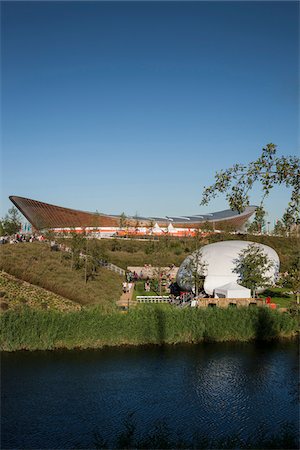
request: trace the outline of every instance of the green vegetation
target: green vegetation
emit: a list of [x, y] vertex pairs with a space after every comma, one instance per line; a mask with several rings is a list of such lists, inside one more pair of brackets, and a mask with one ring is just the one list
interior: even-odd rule
[[80, 305], [79, 304], [55, 294], [42, 288], [38, 287], [16, 278], [3, 272], [0, 272], [0, 310], [4, 311], [8, 309], [20, 309], [25, 305], [28, 307], [44, 309], [56, 309], [62, 311], [69, 311], [80, 310]]
[[136, 297], [139, 296], [154, 296], [158, 295], [156, 291], [151, 290], [148, 292], [145, 291], [144, 286], [145, 282], [143, 281], [137, 281], [135, 284], [135, 288], [133, 294], [133, 300], [136, 300]]
[[126, 314], [115, 312], [106, 315], [98, 308], [84, 308], [79, 311], [66, 313], [51, 310], [47, 311], [25, 308], [21, 311], [9, 310], [2, 314], [0, 342], [2, 350], [10, 351], [23, 349], [32, 350], [41, 350], [61, 348], [98, 348], [104, 346], [155, 344], [195, 343], [203, 341], [247, 341], [255, 339], [269, 340], [284, 337], [291, 337], [295, 335], [297, 330], [297, 319], [289, 313], [283, 314], [263, 308], [221, 309], [196, 309], [190, 308], [182, 309], [174, 308], [168, 305], [142, 305], [132, 309]]
[[267, 432], [264, 424], [258, 422], [255, 437], [242, 438], [239, 433], [226, 435], [221, 437], [213, 437], [208, 434], [200, 433], [195, 429], [192, 438], [183, 437], [180, 426], [175, 436], [164, 420], [157, 421], [148, 425], [149, 431], [145, 432], [141, 432], [138, 428], [135, 418], [135, 413], [131, 411], [121, 424], [120, 431], [115, 433], [113, 445], [109, 444], [102, 435], [98, 431], [94, 433], [94, 449], [106, 449], [110, 448], [119, 449], [203, 449], [201, 450], [221, 449], [294, 449], [298, 448], [298, 437], [299, 433], [296, 427], [292, 423], [286, 422], [274, 433]]
[[236, 265], [233, 271], [238, 274], [238, 281], [241, 285], [250, 289], [255, 298], [255, 293], [258, 287], [264, 288], [272, 285], [272, 276], [265, 274], [273, 268], [274, 264], [263, 250], [254, 244], [249, 244], [246, 249], [242, 250], [239, 254], [237, 260], [235, 261]]
[[264, 228], [266, 224], [266, 219], [265, 221], [266, 215], [266, 211], [265, 211], [263, 206], [259, 206], [256, 210], [254, 219], [253, 220], [249, 225], [248, 223], [247, 229], [248, 233], [261, 233]]
[[[238, 234], [220, 233], [203, 238], [199, 237], [195, 238], [183, 238], [179, 239], [175, 237], [165, 236], [160, 238], [139, 240], [105, 239], [99, 240], [95, 240], [95, 245], [99, 247], [109, 262], [117, 265], [125, 269], [129, 266], [143, 266], [145, 263], [154, 266], [157, 262], [157, 255], [159, 255], [161, 267], [173, 264], [178, 267], [184, 259], [195, 250], [203, 245], [224, 240], [247, 240], [268, 245], [273, 248], [278, 254], [280, 259], [282, 272], [288, 270], [292, 262], [300, 250], [300, 240], [295, 237], [259, 236], [248, 234]], [[60, 241], [65, 243], [67, 246], [70, 245], [70, 239], [60, 239]]]
[[293, 293], [292, 294], [290, 289], [286, 288], [278, 287], [267, 288], [260, 297], [262, 298], [271, 297], [272, 302], [277, 304], [277, 307], [289, 308], [293, 308], [295, 306], [296, 302], [296, 297]]
[[263, 202], [270, 193], [274, 186], [284, 186], [291, 189], [291, 198], [283, 217], [283, 222], [286, 229], [290, 230], [292, 225], [298, 223], [299, 218], [300, 192], [300, 160], [295, 156], [282, 156], [280, 157], [276, 155], [276, 145], [269, 143], [262, 150], [261, 156], [256, 160], [251, 162], [247, 165], [241, 164], [235, 164], [228, 169], [216, 173], [215, 178], [215, 183], [208, 187], [204, 188], [201, 205], [206, 205], [219, 194], [226, 194], [227, 200], [231, 209], [242, 213], [249, 204], [249, 193], [256, 183], [260, 183], [262, 192], [262, 198], [260, 206], [256, 212], [256, 221], [259, 228], [262, 224], [264, 213], [263, 206]]
[[9, 209], [7, 215], [6, 213], [5, 217], [0, 220], [0, 236], [8, 235], [9, 236], [18, 233], [20, 229], [21, 225], [21, 216], [18, 210], [14, 206]]
[[[12, 275], [53, 292], [59, 295], [84, 305], [100, 304], [108, 311], [114, 308], [115, 301], [119, 299], [121, 294], [122, 277], [102, 268], [96, 268], [89, 264], [89, 280], [85, 284], [86, 274], [85, 259], [79, 259], [76, 248], [73, 255], [63, 252], [51, 252], [48, 244], [35, 242], [12, 245], [1, 245], [0, 250], [0, 269]], [[155, 265], [159, 257], [161, 266], [180, 265], [185, 258], [199, 246], [228, 239], [250, 240], [271, 246], [277, 251], [280, 257], [282, 273], [289, 270], [299, 273], [295, 266], [299, 251], [299, 239], [292, 237], [233, 235], [224, 233], [212, 235], [208, 238], [203, 239], [162, 237], [158, 240], [146, 240], [142, 241], [115, 239], [90, 240], [88, 244], [88, 250], [93, 254], [102, 256], [109, 261], [125, 269], [129, 266], [143, 266], [145, 263]], [[288, 278], [284, 285], [285, 291], [292, 291]], [[69, 247], [72, 239], [61, 239], [59, 240]], [[141, 296], [145, 292], [140, 292]]]
[[51, 251], [49, 245], [35, 242], [36, 243], [26, 243], [11, 245], [2, 245], [1, 250], [0, 269], [20, 279], [46, 289], [75, 302], [81, 305], [99, 305], [103, 311], [110, 311], [116, 308], [115, 303], [121, 297], [122, 277], [103, 268], [99, 268], [91, 281], [85, 284], [85, 274], [84, 259], [82, 266], [78, 267], [78, 270], [71, 270], [70, 255], [63, 252], [57, 252]]
[[[86, 284], [86, 274], [85, 259], [75, 257], [72, 262], [70, 254], [59, 251], [51, 251], [48, 243], [23, 243], [14, 245], [4, 245], [0, 247], [1, 254], [0, 269], [20, 279], [15, 280], [4, 274], [0, 288], [3, 297], [0, 303], [6, 303], [9, 307], [2, 308], [1, 322], [1, 346], [2, 350], [73, 348], [96, 348], [104, 346], [151, 344], [174, 344], [182, 342], [190, 343], [204, 341], [225, 341], [261, 339], [271, 339], [294, 336], [297, 331], [297, 317], [289, 313], [280, 313], [263, 308], [213, 309], [175, 308], [169, 305], [140, 305], [125, 314], [116, 310], [116, 302], [120, 297], [123, 278], [103, 268], [92, 268], [92, 275]], [[180, 262], [195, 249], [195, 241], [191, 239], [174, 240], [170, 238], [164, 238], [158, 241], [105, 240], [89, 242], [89, 248], [100, 245], [100, 250], [95, 248], [95, 254], [108, 254], [108, 260], [114, 263], [122, 262], [122, 266], [150, 264], [157, 260], [157, 254], [162, 258], [161, 266]], [[297, 240], [292, 238], [256, 237], [257, 241], [271, 245], [280, 253], [286, 256], [286, 267], [294, 260], [292, 256], [297, 250]], [[289, 286], [285, 286], [281, 289], [273, 289], [264, 293], [281, 306], [290, 306]], [[145, 295], [143, 281], [136, 286], [135, 295]], [[226, 235], [212, 235], [210, 242], [225, 239]], [[31, 286], [19, 280], [24, 280], [37, 286]], [[231, 239], [238, 236], [228, 235]], [[78, 268], [73, 267], [75, 262]]]

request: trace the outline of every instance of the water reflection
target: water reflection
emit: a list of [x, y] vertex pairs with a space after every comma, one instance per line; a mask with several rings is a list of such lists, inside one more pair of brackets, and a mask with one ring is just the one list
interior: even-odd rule
[[218, 436], [233, 432], [248, 436], [255, 435], [258, 423], [262, 423], [273, 430], [287, 420], [297, 424], [298, 413], [297, 404], [293, 401], [297, 386], [294, 367], [297, 367], [297, 345], [293, 343], [282, 343], [274, 346], [250, 344], [207, 344], [192, 346], [109, 349], [98, 351], [45, 352], [4, 354], [2, 368], [2, 448], [73, 448], [76, 442], [88, 446], [95, 430], [99, 431], [109, 440], [114, 436], [129, 412], [134, 412], [137, 426], [141, 431], [147, 432], [150, 424], [162, 419], [174, 433], [180, 431], [187, 436], [203, 431]]

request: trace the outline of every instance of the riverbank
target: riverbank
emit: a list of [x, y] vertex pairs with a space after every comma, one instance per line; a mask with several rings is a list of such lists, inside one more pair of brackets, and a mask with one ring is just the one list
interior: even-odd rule
[[9, 310], [2, 314], [1, 321], [0, 348], [4, 351], [33, 350], [74, 349], [101, 348], [107, 346], [192, 343], [237, 341], [268, 340], [296, 337], [298, 329], [297, 318], [289, 313], [283, 314], [263, 308], [219, 309], [176, 309], [166, 305], [143, 305], [126, 313], [114, 312], [106, 315], [98, 308], [86, 308], [79, 311], [68, 312], [35, 310], [25, 307], [17, 311]]

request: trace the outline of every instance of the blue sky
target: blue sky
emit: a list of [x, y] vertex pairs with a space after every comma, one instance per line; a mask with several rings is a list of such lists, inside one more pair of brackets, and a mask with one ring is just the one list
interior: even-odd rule
[[[201, 213], [228, 208], [225, 199], [220, 197], [205, 208], [199, 206], [203, 186], [212, 184], [214, 172], [238, 162], [245, 163], [258, 157], [263, 146], [270, 142], [278, 144], [278, 154], [296, 154], [298, 150], [298, 13], [299, 5], [295, 2], [25, 2], [2, 2], [2, 187], [0, 216], [4, 215], [10, 205], [8, 195], [18, 195], [82, 210], [145, 215], [176, 215]], [[271, 221], [281, 216], [290, 194], [286, 189], [275, 189], [266, 205]], [[259, 204], [259, 191], [255, 190], [251, 198], [253, 204]]]

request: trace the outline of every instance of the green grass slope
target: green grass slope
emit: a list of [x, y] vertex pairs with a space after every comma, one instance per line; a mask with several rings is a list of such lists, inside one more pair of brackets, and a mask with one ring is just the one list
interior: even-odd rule
[[0, 273], [0, 310], [3, 312], [9, 309], [17, 310], [21, 310], [24, 306], [32, 308], [51, 310], [57, 310], [66, 312], [80, 310], [81, 306], [77, 303], [62, 297], [52, 292], [40, 287], [31, 284], [25, 281], [16, 278], [2, 271]]
[[[182, 238], [162, 237], [155, 240], [107, 239], [97, 240], [96, 243], [109, 261], [125, 269], [129, 266], [140, 266], [147, 264], [166, 266], [174, 265], [179, 266], [185, 258], [196, 249], [198, 245], [203, 245], [226, 240], [245, 240], [262, 243], [275, 249], [279, 255], [280, 259], [282, 272], [288, 270], [290, 264], [293, 259], [300, 250], [300, 239], [295, 237], [256, 236], [247, 234], [236, 235], [224, 233], [209, 236], [201, 239], [197, 242], [195, 238]], [[69, 239], [62, 239], [68, 246]]]
[[99, 268], [98, 272], [94, 278], [85, 283], [84, 278], [84, 272], [83, 268], [78, 270], [71, 270], [70, 261], [63, 252], [51, 252], [48, 244], [38, 243], [23, 243], [12, 245], [2, 245], [0, 249], [0, 269], [18, 278], [51, 291], [63, 297], [76, 302], [83, 306], [94, 305], [99, 305], [103, 311], [110, 311], [114, 309], [116, 300], [120, 298], [122, 286], [122, 277], [103, 268]]

